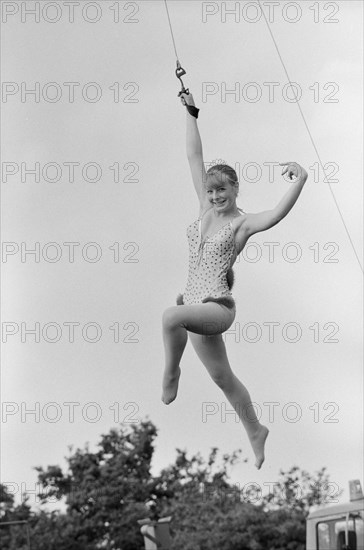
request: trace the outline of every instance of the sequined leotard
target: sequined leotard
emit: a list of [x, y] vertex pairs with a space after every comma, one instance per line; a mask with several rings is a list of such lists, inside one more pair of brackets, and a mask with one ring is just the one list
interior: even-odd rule
[[226, 224], [210, 237], [208, 235], [202, 243], [201, 226], [202, 216], [186, 228], [189, 246], [189, 262], [188, 279], [181, 303], [190, 305], [213, 301], [220, 303], [230, 308], [235, 308], [235, 302], [232, 296], [231, 290], [233, 282], [233, 273], [231, 267], [232, 260], [236, 252], [232, 220]]

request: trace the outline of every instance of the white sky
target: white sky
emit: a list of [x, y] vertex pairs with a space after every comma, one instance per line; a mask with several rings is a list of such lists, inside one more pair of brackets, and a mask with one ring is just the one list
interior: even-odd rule
[[[338, 210], [361, 261], [362, 158], [362, 2], [356, 1], [278, 3], [269, 24], [291, 80], [298, 83], [302, 92], [301, 107], [319, 155], [335, 181], [331, 185], [338, 208], [321, 171], [315, 176], [318, 159], [296, 104], [285, 100], [287, 78], [263, 17], [254, 24], [254, 2], [226, 2], [227, 7], [237, 6], [243, 15], [229, 15], [224, 22], [221, 2], [169, 1], [169, 8], [180, 60], [187, 73], [184, 79], [200, 108], [199, 124], [206, 162], [220, 158], [238, 168], [241, 185], [238, 206], [254, 213], [274, 206], [289, 188], [276, 167], [270, 183], [267, 162], [299, 161], [309, 172], [309, 180], [295, 208], [278, 226], [253, 237], [251, 246], [235, 265], [237, 314], [233, 328], [241, 334], [225, 336], [231, 365], [262, 409], [262, 420], [271, 427], [264, 468], [257, 472], [245, 432], [232, 416], [221, 417], [225, 401], [188, 344], [183, 359], [179, 398], [167, 409], [160, 401], [163, 358], [160, 317], [186, 283], [188, 254], [185, 227], [197, 217], [198, 205], [185, 156], [185, 114], [177, 96], [180, 84], [174, 75], [175, 57], [163, 1], [120, 2], [120, 23], [113, 22], [116, 2], [95, 2], [84, 12], [85, 1], [75, 7], [73, 24], [69, 22], [69, 9], [64, 2], [53, 3], [37, 22], [23, 11], [35, 2], [3, 2], [2, 79], [6, 93], [2, 100], [2, 169], [20, 168], [2, 182], [2, 240], [10, 253], [2, 259], [2, 332], [19, 327], [2, 347], [2, 401], [6, 411], [15, 413], [3, 417], [2, 481], [33, 489], [37, 476], [32, 467], [63, 464], [70, 444], [81, 448], [87, 440], [93, 450], [101, 435], [118, 425], [111, 407], [118, 402], [120, 420], [150, 417], [159, 429], [153, 465], [154, 474], [174, 460], [176, 447], [207, 455], [213, 445], [227, 453], [241, 447], [249, 461], [233, 468], [232, 479], [238, 484], [275, 482], [279, 469], [297, 465], [312, 472], [326, 465], [334, 483], [347, 492], [347, 479], [362, 478], [362, 361], [361, 270]], [[37, 161], [41, 169], [52, 161], [63, 169], [58, 183], [20, 175], [21, 162], [31, 169]], [[21, 342], [21, 322], [30, 329], [38, 321], [41, 329], [52, 321], [63, 329], [58, 342], [51, 343], [41, 334], [38, 344], [30, 334]], [[102, 178], [93, 183], [82, 177], [81, 167], [90, 162], [101, 166]], [[95, 344], [82, 339], [81, 327], [96, 322], [103, 332]], [[81, 248], [94, 241], [103, 255], [95, 264], [82, 258]], [[22, 241], [30, 250], [38, 241], [41, 252], [39, 263], [29, 254], [22, 263], [20, 251]], [[96, 92], [88, 83], [97, 83], [102, 96], [98, 102], [85, 101], [80, 90]], [[29, 90], [38, 82], [41, 92], [38, 103], [31, 94], [21, 100], [21, 82]], [[21, 410], [38, 402], [41, 413], [36, 422], [34, 415], [21, 416]], [[213, 402], [218, 412], [203, 422], [202, 408]], [[97, 403], [102, 417], [94, 423], [86, 419], [95, 413], [89, 402]], [[126, 163], [137, 163], [136, 183], [122, 181], [134, 168]], [[288, 404], [294, 402], [303, 415], [296, 423], [286, 420], [296, 412]], [[77, 243], [74, 262], [69, 262], [66, 242]], [[121, 182], [115, 184], [110, 166], [120, 163]], [[45, 261], [56, 252], [44, 245], [58, 243], [59, 262]], [[79, 83], [71, 104], [65, 82]], [[80, 322], [71, 344], [66, 323]], [[66, 163], [77, 162], [74, 182], [70, 182]], [[65, 402], [79, 403], [72, 423]], [[273, 422], [269, 422], [267, 402], [277, 402]], [[120, 342], [115, 344], [110, 326], [120, 325]], [[121, 101], [115, 102], [111, 86], [118, 81]], [[58, 83], [59, 101], [47, 101], [56, 91], [48, 82]], [[270, 322], [278, 323], [272, 343], [267, 329]], [[119, 243], [120, 261], [114, 262], [113, 243]], [[238, 96], [220, 94], [223, 87], [238, 90]], [[256, 89], [262, 96], [255, 104], [247, 100]], [[294, 331], [292, 322], [301, 330], [301, 338], [293, 344]], [[57, 402], [59, 421], [50, 422], [57, 409], [45, 405]], [[269, 262], [269, 243], [275, 243], [273, 262]], [[303, 254], [298, 262], [287, 261], [297, 251]], [[269, 83], [274, 83], [274, 100], [269, 102]], [[96, 17], [96, 4], [100, 17], [94, 24], [84, 19]], [[262, 332], [260, 340], [254, 343], [255, 329]], [[215, 13], [203, 21], [204, 9]], [[251, 261], [257, 251], [262, 254], [258, 262]], [[290, 23], [299, 9], [301, 20]], [[255, 183], [255, 165], [262, 174]], [[213, 86], [217, 93], [203, 97]], [[48, 180], [56, 175], [49, 167]], [[88, 247], [91, 258], [96, 248]]]

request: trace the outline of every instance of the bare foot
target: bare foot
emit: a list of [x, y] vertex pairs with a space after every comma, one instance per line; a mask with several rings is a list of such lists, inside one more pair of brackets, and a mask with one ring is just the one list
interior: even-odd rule
[[265, 459], [264, 450], [265, 442], [269, 432], [268, 427], [261, 425], [260, 429], [252, 436], [249, 438], [255, 455], [256, 459], [255, 465], [258, 470], [260, 469]]
[[180, 368], [178, 367], [174, 374], [165, 371], [163, 379], [163, 386], [162, 401], [167, 405], [174, 401], [177, 395], [179, 379], [181, 372]]

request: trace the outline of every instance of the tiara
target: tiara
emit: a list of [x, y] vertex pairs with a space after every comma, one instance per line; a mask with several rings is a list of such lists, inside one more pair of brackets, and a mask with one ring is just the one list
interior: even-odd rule
[[222, 159], [215, 159], [217, 160], [213, 160], [208, 163], [209, 167], [211, 167], [219, 165], [227, 165], [226, 161]]

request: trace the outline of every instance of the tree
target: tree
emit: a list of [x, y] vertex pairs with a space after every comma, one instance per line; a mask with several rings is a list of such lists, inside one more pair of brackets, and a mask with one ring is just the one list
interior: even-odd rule
[[[67, 512], [32, 511], [25, 500], [18, 506], [14, 506], [14, 497], [5, 489], [2, 494], [1, 507], [3, 520], [26, 519], [31, 527], [32, 548], [40, 550], [139, 550], [144, 546], [137, 519], [172, 515], [171, 527], [174, 550], [289, 550], [305, 550], [305, 520], [310, 506], [324, 502], [329, 478], [324, 468], [313, 475], [295, 466], [287, 472], [281, 471], [272, 492], [256, 500], [252, 491], [248, 493], [229, 481], [229, 471], [241, 457], [241, 452], [221, 455], [216, 447], [212, 449], [206, 460], [198, 453], [189, 458], [185, 450], [178, 449], [174, 463], [166, 467], [156, 476], [151, 476], [151, 463], [157, 430], [153, 423], [148, 420], [136, 425], [123, 425], [102, 435], [96, 451], [91, 453], [88, 445], [70, 452], [65, 473], [59, 465], [35, 468], [42, 491], [39, 496], [44, 506], [50, 498], [64, 500]], [[4, 550], [26, 550], [26, 540], [21, 525], [4, 531], [2, 541]]]
[[288, 509], [293, 511], [302, 512], [306, 515], [313, 506], [328, 504], [331, 500], [333, 493], [332, 488], [336, 490], [336, 498], [342, 494], [342, 490], [337, 491], [335, 484], [331, 483], [325, 467], [323, 467], [313, 475], [304, 470], [301, 470], [298, 466], [294, 466], [286, 472], [280, 469], [278, 481], [274, 484], [273, 489], [264, 500], [268, 509]]
[[50, 466], [45, 470], [41, 467], [37, 467], [39, 480], [45, 491], [40, 497], [44, 503], [50, 497], [65, 498], [68, 517], [72, 519], [72, 537], [77, 543], [74, 549], [121, 548], [125, 550], [133, 550], [142, 546], [143, 539], [139, 532], [137, 520], [148, 515], [148, 509], [145, 503], [150, 499], [155, 483], [151, 476], [150, 470], [153, 451], [153, 442], [157, 432], [155, 426], [149, 421], [144, 421], [139, 425], [121, 426], [119, 430], [113, 429], [107, 434], [103, 435], [99, 444], [99, 451], [92, 453], [86, 444], [85, 449], [77, 449], [73, 455], [67, 459], [69, 471], [65, 475], [59, 466]]
[[[30, 497], [26, 497], [22, 503], [16, 506], [14, 495], [10, 492], [8, 487], [4, 484], [0, 484], [0, 514], [2, 523], [8, 522], [29, 521], [32, 516], [31, 508], [27, 503]], [[3, 525], [0, 529], [0, 539], [1, 547], [11, 550], [22, 550], [27, 548], [27, 539], [26, 524], [14, 524], [12, 525]]]

